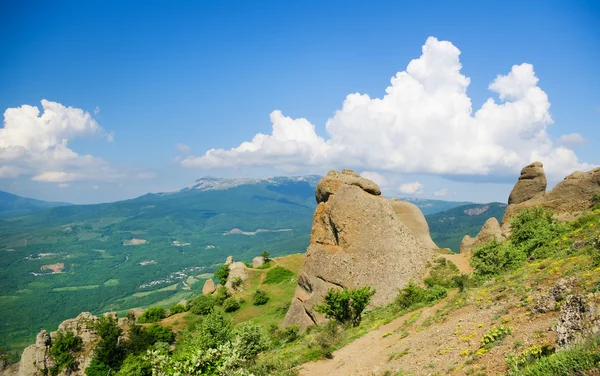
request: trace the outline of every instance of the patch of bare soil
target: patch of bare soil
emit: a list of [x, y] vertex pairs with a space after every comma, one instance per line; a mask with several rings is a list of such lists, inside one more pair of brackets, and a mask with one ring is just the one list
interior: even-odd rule
[[56, 263], [54, 264], [42, 265], [40, 268], [41, 271], [50, 270], [54, 273], [62, 273], [64, 268], [64, 263]]
[[125, 246], [138, 245], [144, 244], [148, 241], [144, 239], [135, 238], [131, 238], [133, 239], [123, 241], [123, 245]]
[[[401, 371], [411, 375], [461, 375], [483, 373], [490, 375], [505, 374], [507, 370], [505, 359], [506, 354], [535, 344], [546, 343], [555, 343], [555, 335], [551, 328], [557, 317], [557, 311], [532, 317], [514, 301], [503, 301], [480, 304], [472, 304], [454, 310], [447, 315], [442, 315], [438, 310], [448, 308], [447, 304], [456, 304], [460, 307], [460, 300], [455, 303], [451, 303], [454, 299], [447, 298], [434, 306], [409, 313], [371, 332], [333, 353], [333, 358], [329, 360], [321, 360], [300, 366], [300, 375], [308, 376], [343, 375], [382, 375], [388, 371], [394, 374]], [[477, 355], [483, 335], [491, 328], [503, 324], [513, 328], [513, 333], [486, 352]]]
[[470, 259], [471, 253], [460, 253], [458, 254], [441, 254], [441, 256], [454, 263], [459, 270], [463, 274], [469, 274], [474, 270], [470, 264]]

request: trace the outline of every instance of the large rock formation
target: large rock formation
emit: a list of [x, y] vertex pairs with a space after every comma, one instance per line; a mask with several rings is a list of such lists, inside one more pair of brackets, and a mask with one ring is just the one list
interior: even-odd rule
[[247, 280], [248, 276], [247, 270], [247, 266], [242, 262], [232, 262], [229, 266], [229, 274], [225, 285], [228, 289], [232, 290], [232, 283], [234, 279], [239, 278], [243, 281]]
[[439, 248], [431, 238], [429, 227], [425, 218], [419, 207], [409, 202], [398, 200], [400, 199], [395, 199], [390, 202], [394, 211], [401, 223], [408, 227], [427, 248], [435, 249]]
[[542, 163], [540, 162], [535, 162], [523, 168], [516, 184], [510, 194], [508, 200], [508, 204], [518, 204], [544, 195], [547, 187], [547, 182]]
[[485, 222], [477, 236], [475, 238], [471, 238], [469, 235], [465, 235], [460, 245], [460, 253], [465, 253], [470, 252], [474, 249], [489, 242], [493, 240], [501, 241], [505, 239], [502, 233], [502, 230], [499, 222], [495, 217], [491, 217]]
[[258, 256], [254, 258], [253, 259], [252, 264], [252, 268], [258, 268], [264, 265], [265, 263], [265, 258], [262, 256]]
[[316, 190], [317, 207], [314, 214], [311, 237], [304, 262], [298, 276], [298, 286], [289, 310], [282, 326], [298, 325], [303, 329], [312, 324], [324, 322], [324, 318], [314, 310], [315, 305], [320, 303], [324, 294], [331, 288], [354, 288], [371, 285], [377, 291], [372, 300], [372, 305], [382, 305], [390, 302], [397, 296], [398, 290], [412, 279], [420, 280], [425, 270], [427, 262], [433, 258], [434, 254], [432, 250], [426, 247], [408, 227], [402, 224], [395, 212], [390, 201], [380, 195], [380, 191], [376, 184], [348, 169], [341, 172], [331, 171], [319, 183]]

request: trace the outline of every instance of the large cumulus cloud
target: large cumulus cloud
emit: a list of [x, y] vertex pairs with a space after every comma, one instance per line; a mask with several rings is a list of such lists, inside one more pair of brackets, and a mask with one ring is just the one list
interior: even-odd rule
[[431, 173], [449, 175], [495, 175], [512, 174], [531, 161], [542, 160], [549, 175], [562, 176], [575, 169], [587, 169], [592, 166], [580, 162], [574, 152], [563, 143], [555, 145], [547, 133], [547, 127], [553, 123], [548, 96], [539, 86], [532, 64], [514, 65], [506, 75], [497, 75], [488, 88], [498, 95], [498, 101], [490, 97], [479, 110], [474, 111], [467, 90], [471, 80], [461, 73], [460, 50], [450, 42], [430, 37], [422, 48], [422, 56], [411, 61], [403, 72], [396, 73], [382, 98], [372, 98], [365, 94], [354, 93], [347, 96], [342, 106], [326, 124], [326, 138], [317, 134], [314, 125], [304, 118], [293, 119], [276, 110], [271, 113], [272, 134], [258, 134], [251, 140], [230, 149], [212, 149], [200, 156], [189, 156], [181, 162], [186, 167], [214, 168], [248, 166], [264, 166], [290, 170], [306, 167], [350, 167], [402, 173]]

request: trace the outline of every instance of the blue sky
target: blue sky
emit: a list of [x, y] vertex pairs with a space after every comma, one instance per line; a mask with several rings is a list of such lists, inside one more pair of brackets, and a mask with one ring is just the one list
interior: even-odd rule
[[[152, 192], [177, 190], [203, 175], [228, 176], [264, 176], [326, 172], [330, 168], [351, 167], [380, 181], [386, 194], [477, 201], [505, 201], [522, 165], [532, 159], [529, 149], [538, 151], [554, 180], [575, 169], [600, 164], [600, 69], [600, 3], [593, 1], [502, 1], [478, 2], [408, 1], [400, 2], [328, 1], [277, 2], [273, 1], [165, 2], [19, 2], [4, 5], [0, 17], [0, 111], [36, 105], [43, 112], [42, 99], [55, 104], [51, 126], [24, 110], [12, 111], [0, 136], [0, 189], [29, 197], [82, 203], [118, 200]], [[473, 129], [497, 128], [472, 140], [454, 140], [450, 124], [464, 117], [464, 98], [471, 100], [472, 118], [490, 97], [498, 104], [508, 101], [532, 110], [531, 116], [521, 119], [507, 109], [489, 112], [481, 121], [456, 125], [469, 136]], [[360, 104], [351, 98], [351, 108], [335, 116], [349, 94], [359, 93], [382, 99], [392, 77], [421, 57], [421, 61], [407, 74], [423, 85], [423, 92], [409, 90], [410, 82], [399, 83], [397, 91], [406, 93], [375, 110], [376, 101]], [[228, 151], [260, 134], [271, 135], [273, 124], [280, 124], [284, 133], [308, 137], [298, 144], [277, 135], [249, 150]], [[436, 145], [445, 140], [457, 147], [443, 151]], [[509, 77], [498, 82], [496, 92], [488, 90], [498, 75]], [[461, 62], [460, 75], [446, 82], [455, 70], [457, 59]], [[533, 68], [510, 71], [513, 66], [528, 63]], [[69, 112], [77, 108], [89, 113], [89, 117]], [[308, 124], [298, 122], [301, 117], [314, 126], [315, 139]], [[510, 96], [523, 88], [530, 94]], [[388, 124], [387, 115], [396, 118], [394, 125]], [[466, 91], [456, 102], [448, 99]], [[422, 52], [423, 45], [429, 46], [429, 56]], [[282, 117], [269, 117], [277, 109]]]

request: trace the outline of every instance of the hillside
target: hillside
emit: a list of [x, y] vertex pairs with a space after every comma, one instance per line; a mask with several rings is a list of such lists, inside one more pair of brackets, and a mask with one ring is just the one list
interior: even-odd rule
[[33, 212], [45, 209], [61, 206], [71, 205], [72, 204], [57, 202], [50, 202], [28, 198], [19, 196], [0, 190], [0, 218], [27, 214]]
[[432, 238], [440, 248], [451, 248], [455, 253], [459, 251], [461, 240], [466, 235], [474, 237], [479, 231], [487, 219], [494, 217], [501, 221], [507, 204], [495, 203], [489, 203], [487, 204], [469, 204], [460, 206], [438, 213], [426, 215]]

